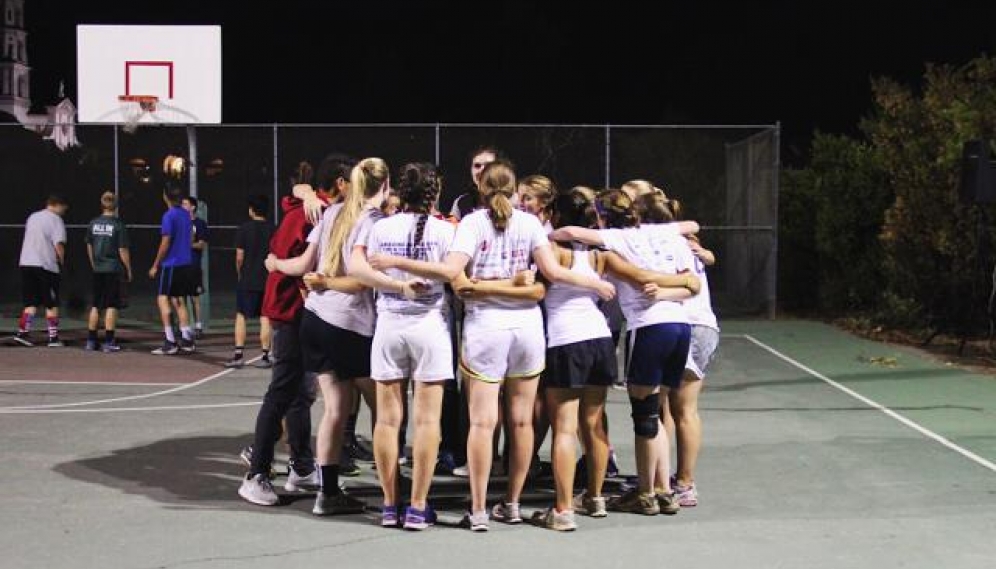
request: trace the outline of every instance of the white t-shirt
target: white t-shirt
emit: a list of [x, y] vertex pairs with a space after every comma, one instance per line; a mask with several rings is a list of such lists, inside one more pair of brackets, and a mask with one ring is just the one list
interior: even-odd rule
[[47, 209], [43, 209], [30, 215], [26, 221], [24, 238], [20, 255], [19, 265], [29, 267], [40, 267], [47, 271], [55, 273], [60, 273], [55, 246], [59, 243], [65, 243], [67, 239], [65, 226], [61, 216]]
[[[450, 248], [455, 232], [455, 227], [450, 223], [429, 215], [425, 224], [421, 244], [414, 244], [415, 233], [418, 215], [409, 213], [399, 213], [391, 217], [380, 220], [373, 226], [367, 241], [367, 254], [381, 253], [432, 262], [442, 262]], [[437, 281], [429, 281], [431, 285], [429, 293], [412, 300], [407, 299], [399, 293], [378, 290], [377, 309], [380, 314], [389, 313], [411, 315], [419, 315], [434, 311], [441, 311], [446, 305], [444, 284]], [[406, 281], [416, 276], [398, 269], [392, 268], [384, 272], [395, 280]]]
[[[677, 274], [694, 268], [694, 255], [674, 224], [646, 224], [638, 228], [608, 229], [598, 231], [605, 246], [640, 268], [666, 274]], [[660, 323], [689, 323], [688, 311], [681, 302], [667, 301], [656, 301], [648, 298], [640, 291], [624, 280], [612, 278], [616, 285], [621, 307], [627, 321], [627, 329], [634, 329]]]
[[702, 325], [713, 329], [719, 332], [718, 322], [711, 306], [711, 297], [705, 265], [697, 257], [693, 257], [693, 270], [699, 279], [701, 288], [699, 293], [683, 303], [688, 313], [690, 323], [694, 325]]
[[[464, 253], [471, 258], [468, 267], [468, 277], [484, 280], [511, 279], [519, 272], [531, 268], [533, 249], [549, 243], [538, 217], [514, 209], [505, 230], [501, 232], [496, 231], [491, 221], [488, 210], [478, 210], [464, 217], [458, 226], [450, 251]], [[467, 316], [478, 322], [502, 329], [516, 328], [533, 324], [534, 318], [529, 312], [539, 310], [537, 302], [531, 300], [490, 297], [483, 299], [467, 299], [465, 303]]]
[[[364, 336], [373, 337], [375, 319], [374, 296], [372, 289], [366, 289], [354, 295], [331, 290], [309, 292], [305, 301], [305, 308], [311, 311], [324, 321], [339, 328], [349, 330]], [[360, 215], [345, 242], [341, 252], [344, 262], [344, 266], [348, 268], [349, 259], [354, 245], [367, 243], [370, 232], [375, 222], [383, 216], [378, 209], [367, 208]], [[308, 243], [318, 243], [318, 257], [317, 270], [321, 271], [325, 261], [326, 242], [330, 227], [334, 222], [343, 205], [335, 204], [326, 209], [320, 223], [313, 228], [307, 239]], [[340, 266], [335, 276], [346, 276]]]

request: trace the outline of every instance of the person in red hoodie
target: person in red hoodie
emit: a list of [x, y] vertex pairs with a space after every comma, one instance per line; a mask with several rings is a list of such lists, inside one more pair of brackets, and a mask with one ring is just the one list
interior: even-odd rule
[[[298, 257], [307, 247], [307, 237], [312, 228], [305, 210], [316, 207], [290, 194], [282, 199], [283, 218], [270, 241], [270, 254], [267, 260], [268, 275], [262, 305], [262, 314], [270, 319], [272, 327], [272, 370], [271, 381], [257, 416], [253, 446], [249, 452], [242, 452], [249, 463], [249, 469], [239, 489], [239, 496], [256, 505], [276, 505], [280, 501], [273, 488], [270, 475], [275, 445], [281, 434], [281, 420], [286, 417], [287, 440], [291, 451], [291, 462], [284, 488], [288, 492], [317, 489], [320, 483], [311, 446], [311, 406], [315, 400], [315, 392], [303, 367], [298, 333], [305, 288], [301, 278], [288, 276], [272, 269], [271, 258], [284, 259]], [[356, 160], [340, 155], [330, 155], [323, 160], [318, 171], [318, 197], [326, 206], [348, 189], [350, 173]], [[307, 184], [311, 179], [311, 167], [303, 162], [293, 180], [295, 184]]]

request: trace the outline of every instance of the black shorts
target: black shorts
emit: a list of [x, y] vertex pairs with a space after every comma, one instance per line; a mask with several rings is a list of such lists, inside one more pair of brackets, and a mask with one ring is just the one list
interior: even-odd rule
[[194, 275], [193, 279], [194, 285], [194, 292], [189, 296], [199, 296], [204, 293], [203, 278], [203, 271], [200, 263], [196, 263], [191, 265], [194, 269]]
[[345, 380], [357, 378], [370, 377], [370, 362], [372, 343], [372, 337], [367, 337], [332, 325], [324, 321], [310, 310], [304, 309], [300, 329], [299, 339], [301, 347], [305, 371], [315, 373], [334, 373], [337, 380]]
[[22, 285], [22, 293], [23, 307], [37, 307], [56, 308], [60, 305], [59, 292], [61, 278], [59, 273], [50, 272], [40, 267], [32, 266], [20, 266]]
[[93, 299], [92, 306], [100, 310], [111, 308], [121, 308], [121, 301], [122, 297], [121, 292], [121, 277], [120, 273], [99, 273], [93, 273]]
[[564, 389], [574, 389], [612, 385], [619, 370], [616, 360], [616, 347], [611, 338], [596, 338], [592, 340], [586, 340], [546, 349], [546, 369], [543, 373], [543, 386]]
[[193, 296], [196, 291], [195, 272], [194, 265], [180, 265], [182, 266], [162, 267], [160, 271], [160, 277], [157, 292], [158, 296], [178, 297]]
[[237, 289], [236, 294], [237, 312], [248, 318], [259, 318], [261, 314], [261, 308], [263, 297], [263, 291], [250, 291]]

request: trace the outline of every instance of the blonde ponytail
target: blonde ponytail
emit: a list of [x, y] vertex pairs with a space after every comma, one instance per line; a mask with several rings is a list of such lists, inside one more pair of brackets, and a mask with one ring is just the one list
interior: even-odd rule
[[333, 276], [344, 274], [344, 259], [342, 253], [343, 246], [363, 211], [365, 201], [376, 194], [389, 177], [388, 165], [380, 158], [368, 158], [359, 162], [352, 170], [350, 176], [350, 188], [334, 221], [329, 227], [324, 254], [324, 263], [320, 269], [323, 274]]

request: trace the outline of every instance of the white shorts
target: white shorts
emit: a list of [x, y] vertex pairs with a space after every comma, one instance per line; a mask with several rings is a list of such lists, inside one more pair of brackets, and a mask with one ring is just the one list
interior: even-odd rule
[[476, 324], [470, 320], [465, 321], [462, 342], [462, 355], [460, 361], [460, 368], [464, 376], [491, 383], [498, 383], [507, 378], [525, 378], [537, 376], [544, 371], [545, 363], [546, 341], [541, 317], [533, 324], [519, 328], [497, 329]]
[[719, 342], [719, 332], [710, 327], [701, 325], [693, 325], [691, 328], [691, 338], [689, 351], [685, 369], [690, 371], [701, 380], [705, 377], [707, 368], [713, 358]]
[[454, 378], [452, 363], [452, 349], [449, 330], [444, 316], [437, 312], [424, 315], [412, 316], [381, 314], [378, 319], [372, 343], [371, 356], [371, 377], [377, 381], [388, 381], [408, 378], [423, 382], [443, 381]]

